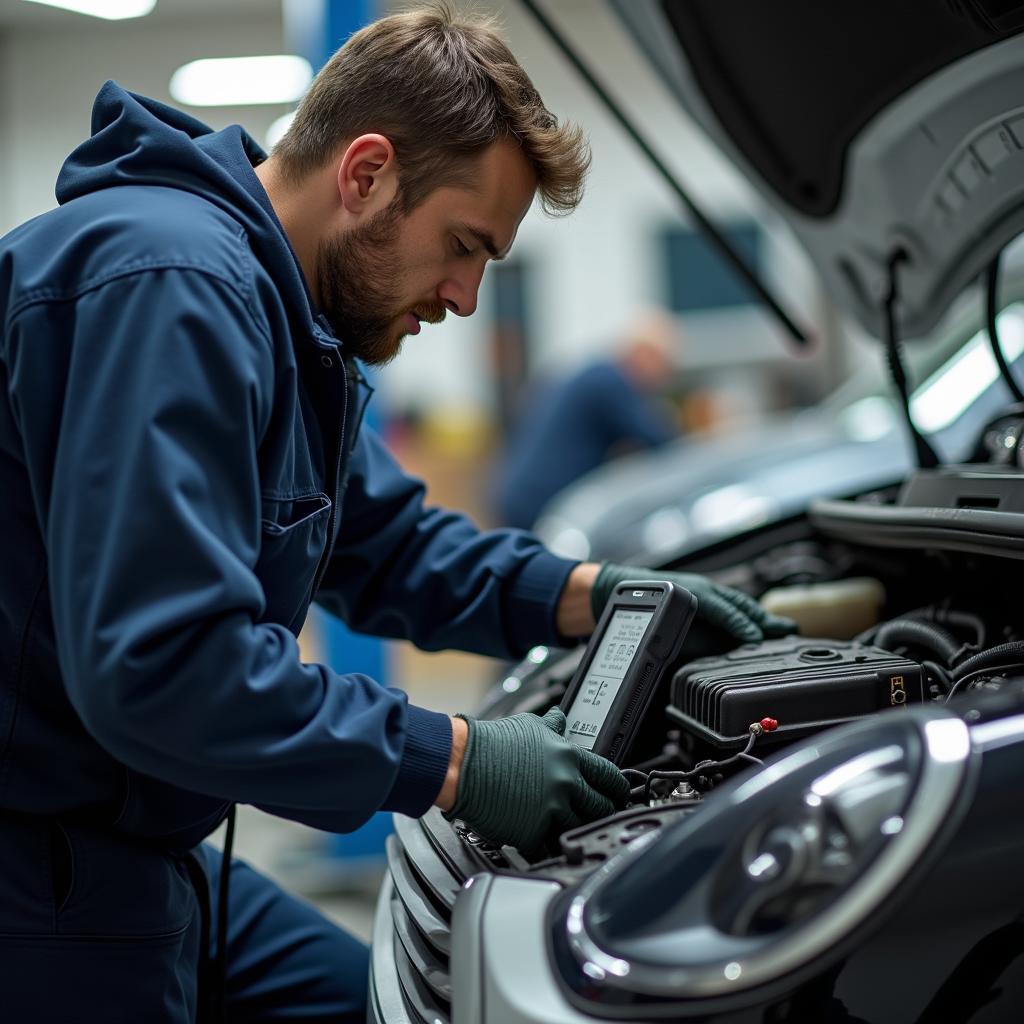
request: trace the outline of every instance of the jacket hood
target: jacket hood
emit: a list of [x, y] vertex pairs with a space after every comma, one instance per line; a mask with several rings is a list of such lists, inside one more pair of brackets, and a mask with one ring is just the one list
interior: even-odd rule
[[98, 190], [125, 185], [164, 186], [195, 193], [226, 211], [242, 224], [257, 255], [273, 277], [284, 301], [312, 332], [314, 318], [313, 303], [300, 266], [254, 168], [267, 158], [261, 147], [237, 124], [216, 132], [197, 119], [163, 103], [127, 91], [111, 80], [100, 89], [92, 108], [91, 136], [72, 152], [63, 165], [56, 183], [56, 199], [61, 205]]

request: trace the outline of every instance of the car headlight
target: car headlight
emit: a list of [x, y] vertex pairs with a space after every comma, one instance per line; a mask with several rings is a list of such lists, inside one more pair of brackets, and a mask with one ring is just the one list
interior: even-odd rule
[[971, 750], [966, 724], [942, 709], [920, 708], [902, 715], [870, 718], [807, 740], [752, 775], [743, 776], [712, 794], [703, 810], [667, 833], [641, 838], [595, 873], [571, 897], [554, 929], [563, 974], [576, 995], [607, 1003], [659, 1000], [729, 1000], [841, 952], [843, 943], [886, 905], [927, 855], [963, 787]]

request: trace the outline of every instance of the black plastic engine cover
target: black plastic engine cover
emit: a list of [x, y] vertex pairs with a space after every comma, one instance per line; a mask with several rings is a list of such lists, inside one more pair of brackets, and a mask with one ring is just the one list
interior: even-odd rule
[[924, 673], [919, 664], [876, 647], [846, 641], [801, 637], [789, 637], [742, 646], [724, 655], [693, 660], [677, 672], [672, 683], [669, 716], [692, 733], [719, 747], [739, 747], [748, 740], [750, 724], [767, 717], [778, 720], [778, 729], [758, 743], [789, 740], [887, 708], [924, 702]]

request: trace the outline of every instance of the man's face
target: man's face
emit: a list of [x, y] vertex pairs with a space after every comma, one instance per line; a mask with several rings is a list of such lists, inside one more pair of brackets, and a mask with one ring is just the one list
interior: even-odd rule
[[476, 308], [478, 290], [487, 260], [505, 256], [533, 199], [536, 183], [533, 170], [517, 145], [504, 140], [489, 147], [473, 163], [468, 185], [438, 187], [407, 215], [402, 212], [399, 198], [362, 224], [320, 241], [317, 262], [317, 282], [323, 312], [347, 350], [369, 364], [384, 365], [398, 354], [404, 336], [420, 332], [420, 322], [439, 323], [449, 310], [460, 316], [470, 316]]

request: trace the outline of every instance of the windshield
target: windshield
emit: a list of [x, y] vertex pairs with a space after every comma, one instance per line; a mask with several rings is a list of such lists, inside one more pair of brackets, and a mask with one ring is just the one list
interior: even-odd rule
[[[953, 426], [1000, 377], [982, 321], [983, 298], [975, 289], [964, 295], [928, 338], [909, 342], [902, 349], [910, 380], [915, 383], [911, 397], [911, 413], [917, 425], [926, 435], [944, 431]], [[896, 427], [904, 430], [896, 392], [886, 362], [883, 342], [875, 342], [863, 354], [856, 371], [816, 407], [835, 421], [851, 439], [866, 441], [881, 437]], [[1001, 292], [1014, 298], [1002, 311], [997, 321], [1002, 349], [1012, 366], [1024, 353], [1024, 277], [1018, 274], [1008, 278]]]

